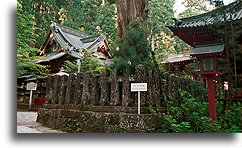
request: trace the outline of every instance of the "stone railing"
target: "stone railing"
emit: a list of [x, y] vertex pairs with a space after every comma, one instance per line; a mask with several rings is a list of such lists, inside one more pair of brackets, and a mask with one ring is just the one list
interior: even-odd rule
[[201, 92], [191, 85], [192, 84], [197, 83], [193, 86], [202, 85], [192, 80], [180, 78], [166, 74], [162, 74], [157, 70], [150, 69], [140, 65], [133, 70], [128, 69], [120, 70], [111, 70], [113, 71], [104, 70], [102, 74], [88, 72], [82, 73], [70, 74], [69, 77], [65, 76], [52, 76], [48, 77], [46, 84], [46, 96], [47, 104], [71, 104], [82, 105], [105, 106], [137, 106], [137, 92], [131, 92], [130, 87], [131, 83], [147, 83], [148, 91], [146, 92], [141, 92], [141, 106], [161, 106], [165, 99], [161, 99], [168, 97], [178, 98], [178, 88], [187, 91], [197, 98], [202, 96]]

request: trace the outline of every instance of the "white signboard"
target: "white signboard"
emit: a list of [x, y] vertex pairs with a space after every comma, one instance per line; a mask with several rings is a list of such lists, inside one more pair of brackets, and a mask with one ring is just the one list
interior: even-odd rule
[[31, 83], [27, 83], [27, 90], [36, 90], [37, 88], [37, 84], [33, 82], [29, 82]]
[[134, 92], [143, 91], [147, 91], [147, 83], [131, 83], [131, 91]]
[[140, 114], [140, 91], [147, 91], [147, 83], [131, 83], [131, 92], [138, 92], [138, 114]]

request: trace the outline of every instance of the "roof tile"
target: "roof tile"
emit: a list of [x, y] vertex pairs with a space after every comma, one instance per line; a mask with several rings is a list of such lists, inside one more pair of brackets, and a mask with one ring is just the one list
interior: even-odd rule
[[199, 45], [195, 45], [195, 47], [193, 48], [191, 53], [189, 54], [192, 56], [194, 56], [206, 54], [214, 54], [223, 52], [225, 45], [219, 41], [211, 43], [204, 43]]
[[202, 14], [184, 18], [178, 19], [175, 20], [180, 22], [181, 23], [176, 23], [176, 25], [172, 26], [167, 26], [171, 29], [176, 29], [180, 28], [180, 29], [184, 28], [195, 27], [200, 27], [209, 25], [221, 22], [233, 21], [241, 19], [241, 0], [236, 0], [236, 1], [226, 6], [221, 7], [207, 13]]

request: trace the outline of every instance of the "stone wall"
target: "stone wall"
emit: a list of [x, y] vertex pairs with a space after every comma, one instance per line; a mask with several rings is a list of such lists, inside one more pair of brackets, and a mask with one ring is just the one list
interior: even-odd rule
[[162, 74], [157, 70], [150, 69], [140, 65], [133, 70], [129, 69], [119, 70], [116, 69], [112, 71], [104, 70], [101, 75], [95, 72], [93, 73], [90, 72], [70, 74], [69, 77], [65, 76], [54, 76], [48, 77], [46, 87], [46, 96], [47, 104], [61, 104], [59, 105], [68, 104], [100, 106], [137, 106], [137, 92], [130, 92], [130, 85], [135, 82], [137, 83], [141, 82], [143, 83], [147, 83], [148, 91], [146, 92], [141, 92], [141, 106], [145, 107], [150, 106], [162, 106], [167, 97], [173, 97], [178, 103], [178, 88], [189, 92], [195, 97], [204, 97], [203, 94], [199, 88], [197, 87], [203, 85], [198, 82], [188, 79], [180, 78], [166, 74]]
[[[166, 74], [161, 74], [159, 71], [147, 68], [139, 64], [134, 70], [130, 69], [107, 71], [109, 70], [104, 70], [102, 74], [86, 72], [88, 73], [82, 73], [70, 74], [69, 77], [65, 76], [52, 76], [47, 78], [46, 87], [46, 99], [47, 103], [44, 108], [39, 109], [38, 113], [37, 122], [41, 123], [46, 126], [68, 132], [74, 132], [88, 133], [92, 132], [111, 133], [116, 132], [120, 133], [149, 132], [163, 132], [164, 123], [163, 114], [167, 111], [169, 107], [166, 102], [170, 97], [175, 98], [174, 101], [179, 105], [178, 88], [189, 92], [196, 97], [202, 97], [201, 90], [195, 88], [202, 85], [194, 80], [180, 78]], [[141, 114], [137, 115], [137, 92], [130, 92], [130, 85], [135, 82], [147, 83], [148, 91], [146, 92], [141, 92]]]
[[[103, 112], [85, 111], [76, 109], [50, 108], [52, 109], [45, 108], [41, 108], [43, 109], [39, 109], [38, 114], [37, 122], [38, 122], [53, 129], [56, 129], [70, 133], [133, 133], [162, 132], [162, 127], [164, 119], [162, 114], [141, 114], [139, 115], [131, 113], [119, 112]], [[117, 107], [113, 107], [114, 110]], [[102, 108], [104, 107], [99, 107]]]

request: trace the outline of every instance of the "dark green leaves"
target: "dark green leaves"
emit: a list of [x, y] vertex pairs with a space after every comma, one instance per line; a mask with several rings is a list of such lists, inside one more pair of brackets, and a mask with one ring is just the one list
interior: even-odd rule
[[125, 31], [122, 38], [119, 40], [118, 44], [119, 48], [118, 51], [114, 52], [114, 63], [110, 66], [114, 68], [134, 67], [140, 64], [151, 67], [155, 65], [154, 64], [150, 56], [151, 50], [149, 46], [149, 43], [146, 37], [147, 37], [147, 32], [145, 28], [137, 21], [130, 24]]

